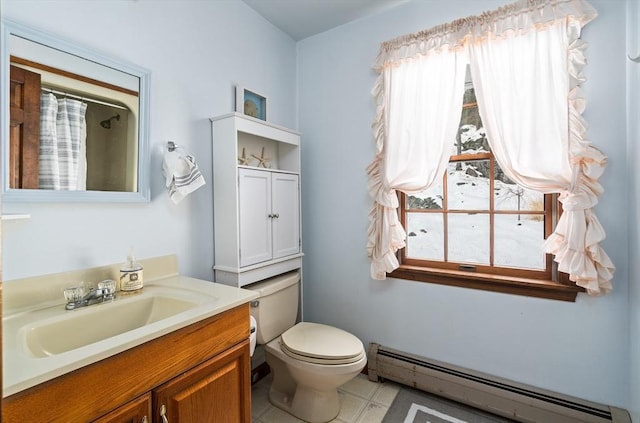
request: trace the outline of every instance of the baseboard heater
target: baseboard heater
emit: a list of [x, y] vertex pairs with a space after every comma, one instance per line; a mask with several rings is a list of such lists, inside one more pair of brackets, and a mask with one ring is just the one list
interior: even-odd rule
[[605, 422], [622, 423], [632, 423], [627, 410], [590, 402], [459, 367], [384, 347], [375, 343], [370, 343], [368, 355], [368, 375], [370, 380], [375, 381], [387, 379], [486, 411], [521, 422], [544, 423], [601, 423]]

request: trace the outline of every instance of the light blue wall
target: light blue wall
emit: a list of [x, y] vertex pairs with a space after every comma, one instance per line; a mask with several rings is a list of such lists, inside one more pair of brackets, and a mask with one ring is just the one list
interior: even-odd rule
[[298, 42], [299, 123], [303, 138], [303, 194], [305, 318], [332, 324], [357, 334], [366, 344], [372, 342], [590, 400], [627, 407], [629, 403], [629, 310], [628, 239], [639, 235], [628, 233], [627, 212], [629, 202], [625, 108], [625, 2], [601, 0], [591, 2], [601, 15], [583, 31], [583, 39], [589, 43], [585, 90], [588, 103], [585, 116], [590, 126], [589, 137], [609, 158], [609, 166], [601, 181], [606, 190], [596, 211], [609, 236], [603, 245], [618, 268], [614, 280], [614, 293], [599, 299], [580, 294], [575, 304], [398, 280], [372, 281], [365, 250], [370, 202], [367, 192], [366, 168], [374, 154], [371, 126], [375, 110], [370, 92], [376, 78], [371, 69], [380, 42], [501, 6], [509, 2], [494, 0], [412, 1], [389, 11]]
[[[3, 222], [3, 272], [4, 280], [107, 264], [123, 260], [131, 244], [140, 258], [177, 253], [182, 274], [212, 280], [213, 250], [210, 117], [232, 111], [234, 81], [267, 95], [271, 122], [303, 131], [303, 220], [305, 259], [305, 318], [330, 323], [352, 331], [366, 343], [375, 341], [392, 347], [580, 397], [632, 409], [635, 421], [640, 421], [640, 312], [639, 223], [640, 173], [628, 171], [640, 160], [638, 138], [640, 70], [625, 65], [625, 1], [592, 0], [601, 15], [585, 28], [583, 38], [589, 43], [586, 91], [590, 138], [609, 156], [609, 167], [601, 180], [606, 190], [596, 211], [609, 236], [603, 245], [617, 266], [613, 295], [596, 299], [582, 295], [572, 304], [397, 280], [371, 281], [365, 250], [370, 202], [366, 189], [366, 167], [374, 156], [370, 129], [375, 107], [370, 92], [376, 77], [370, 69], [382, 41], [506, 4], [504, 0], [456, 0], [428, 1], [416, 0], [381, 15], [352, 23], [296, 44], [238, 0], [196, 1], [74, 1], [0, 0], [1, 15], [88, 45], [151, 70], [152, 202], [146, 205], [98, 204], [2, 204], [5, 212], [31, 213], [31, 220]], [[176, 206], [167, 198], [159, 170], [165, 141], [174, 139], [194, 154], [208, 184]], [[636, 105], [627, 127], [625, 119], [626, 80], [636, 84], [628, 101]], [[628, 27], [638, 27], [637, 17]]]
[[[634, 171], [629, 172], [629, 234], [629, 258], [630, 311], [629, 315], [630, 323], [630, 411], [634, 422], [640, 421], [640, 259], [640, 235], [640, 173], [637, 168], [640, 161], [640, 64], [627, 61], [628, 73], [627, 77], [628, 87], [627, 91], [628, 123], [627, 127], [628, 167]], [[627, 4], [627, 24], [628, 42], [627, 53], [633, 57], [640, 55], [640, 4], [636, 1], [629, 0]]]
[[[210, 117], [231, 112], [234, 106], [233, 84], [237, 82], [266, 96], [270, 121], [285, 126], [294, 127], [296, 114], [295, 94], [296, 56], [295, 42], [270, 24], [240, 0], [194, 1], [112, 1], [108, 0], [74, 1], [1, 0], [2, 16], [75, 41], [151, 70], [151, 105], [150, 122], [152, 202], [143, 205], [103, 204], [3, 204], [4, 213], [30, 213], [32, 219], [25, 221], [5, 221], [3, 225], [3, 275], [5, 280], [95, 266], [123, 261], [130, 245], [135, 246], [137, 256], [142, 258], [176, 253], [182, 273], [208, 280], [213, 280], [212, 156]], [[167, 140], [174, 140], [194, 155], [208, 184], [175, 206], [166, 194], [160, 169], [162, 153]]]

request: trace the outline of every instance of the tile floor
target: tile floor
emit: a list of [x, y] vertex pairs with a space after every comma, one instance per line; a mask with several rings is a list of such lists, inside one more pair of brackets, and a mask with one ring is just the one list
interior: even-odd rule
[[[363, 374], [359, 375], [338, 389], [341, 402], [341, 410], [338, 416], [331, 422], [338, 423], [380, 423], [399, 390], [399, 386], [393, 382], [387, 381], [379, 383], [369, 381], [367, 376]], [[292, 416], [269, 403], [268, 398], [268, 390], [272, 375], [268, 375], [253, 386], [252, 391], [252, 423], [303, 423], [303, 421]]]

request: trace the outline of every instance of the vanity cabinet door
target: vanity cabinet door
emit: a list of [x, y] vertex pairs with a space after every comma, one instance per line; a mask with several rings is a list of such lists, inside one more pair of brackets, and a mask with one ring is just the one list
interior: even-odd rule
[[122, 406], [102, 417], [92, 422], [94, 423], [151, 423], [151, 393], [142, 396]]
[[249, 339], [243, 342], [162, 385], [153, 391], [153, 404], [154, 422], [163, 423], [251, 423], [251, 404]]

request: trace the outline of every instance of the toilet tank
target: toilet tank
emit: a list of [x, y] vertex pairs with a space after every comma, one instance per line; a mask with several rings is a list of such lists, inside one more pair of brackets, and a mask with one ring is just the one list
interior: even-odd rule
[[256, 330], [258, 344], [265, 344], [277, 337], [295, 325], [298, 312], [300, 276], [299, 271], [294, 271], [271, 278], [249, 285], [242, 287], [259, 292], [259, 297], [251, 306], [251, 315], [255, 318], [257, 323]]

